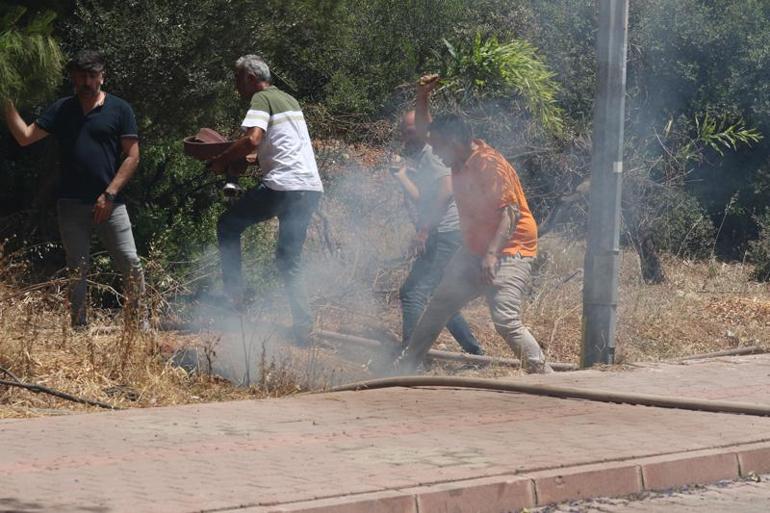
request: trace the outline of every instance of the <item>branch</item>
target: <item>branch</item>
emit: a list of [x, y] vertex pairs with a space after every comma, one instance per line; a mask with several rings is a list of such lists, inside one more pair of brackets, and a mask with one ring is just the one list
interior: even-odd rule
[[2, 372], [11, 378], [18, 383], [22, 383], [21, 379], [8, 369], [4, 367], [0, 366], [0, 372]]
[[115, 410], [121, 410], [122, 408], [98, 401], [78, 397], [40, 385], [24, 383], [19, 381], [0, 380], [0, 385], [5, 385], [11, 387], [15, 387], [25, 389], [37, 393], [42, 393], [54, 396], [63, 399], [77, 403], [101, 407], [101, 408]]

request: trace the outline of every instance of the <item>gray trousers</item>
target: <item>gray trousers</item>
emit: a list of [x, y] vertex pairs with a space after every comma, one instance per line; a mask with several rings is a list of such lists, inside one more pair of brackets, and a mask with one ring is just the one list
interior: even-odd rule
[[81, 326], [87, 324], [86, 281], [90, 265], [90, 246], [92, 233], [95, 232], [111, 256], [114, 264], [122, 275], [124, 284], [124, 292], [128, 299], [127, 304], [132, 312], [136, 314], [139, 301], [144, 291], [144, 279], [142, 267], [137, 253], [129, 217], [125, 205], [115, 205], [109, 220], [96, 225], [93, 220], [93, 205], [83, 203], [76, 199], [60, 199], [57, 204], [59, 229], [66, 256], [66, 262], [73, 279], [69, 291], [72, 325]]
[[399, 369], [408, 372], [414, 371], [424, 359], [428, 351], [452, 315], [472, 300], [482, 295], [486, 298], [496, 330], [521, 360], [523, 369], [528, 372], [543, 372], [545, 363], [543, 352], [534, 337], [522, 323], [520, 314], [522, 299], [526, 293], [531, 267], [532, 257], [502, 256], [492, 285], [483, 283], [481, 279], [481, 259], [461, 247], [446, 267], [443, 277], [412, 335], [398, 363]]

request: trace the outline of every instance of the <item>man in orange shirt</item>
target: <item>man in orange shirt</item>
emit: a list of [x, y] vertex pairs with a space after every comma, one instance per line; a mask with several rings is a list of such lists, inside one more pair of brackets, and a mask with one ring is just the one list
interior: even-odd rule
[[[400, 371], [410, 372], [418, 367], [450, 317], [472, 299], [484, 294], [497, 331], [520, 358], [525, 371], [531, 373], [549, 372], [542, 350], [528, 329], [522, 324], [520, 314], [522, 299], [526, 291], [533, 258], [537, 251], [537, 225], [530, 211], [516, 171], [502, 155], [482, 141], [473, 139], [470, 129], [458, 115], [450, 114], [437, 117], [429, 126], [429, 139], [434, 151], [452, 171], [452, 182], [464, 243], [447, 266], [442, 279], [400, 358], [396, 363]], [[437, 80], [422, 78], [418, 91], [416, 111], [418, 130], [428, 131], [428, 102], [430, 93], [437, 84]]]

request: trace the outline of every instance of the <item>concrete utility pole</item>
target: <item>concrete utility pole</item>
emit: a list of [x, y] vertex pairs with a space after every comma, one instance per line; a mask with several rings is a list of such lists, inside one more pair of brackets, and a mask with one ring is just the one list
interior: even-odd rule
[[628, 0], [599, 0], [599, 29], [597, 42], [598, 82], [593, 129], [593, 143], [588, 240], [584, 275], [581, 366], [586, 367], [599, 363], [614, 363], [619, 260], [619, 238], [623, 160], [624, 107], [626, 76], [626, 58], [628, 23]]

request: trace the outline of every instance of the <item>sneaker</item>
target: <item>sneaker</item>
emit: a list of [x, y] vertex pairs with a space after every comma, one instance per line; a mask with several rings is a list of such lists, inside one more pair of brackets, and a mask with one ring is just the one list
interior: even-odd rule
[[551, 374], [555, 372], [550, 365], [543, 360], [529, 360], [526, 366], [523, 370], [528, 374]]
[[230, 200], [234, 200], [240, 197], [244, 190], [241, 186], [236, 183], [231, 182], [227, 182], [224, 186], [222, 190], [225, 197]]
[[408, 356], [402, 351], [393, 363], [393, 369], [396, 375], [407, 375], [424, 374], [427, 370], [424, 362], [416, 362], [413, 358]]

